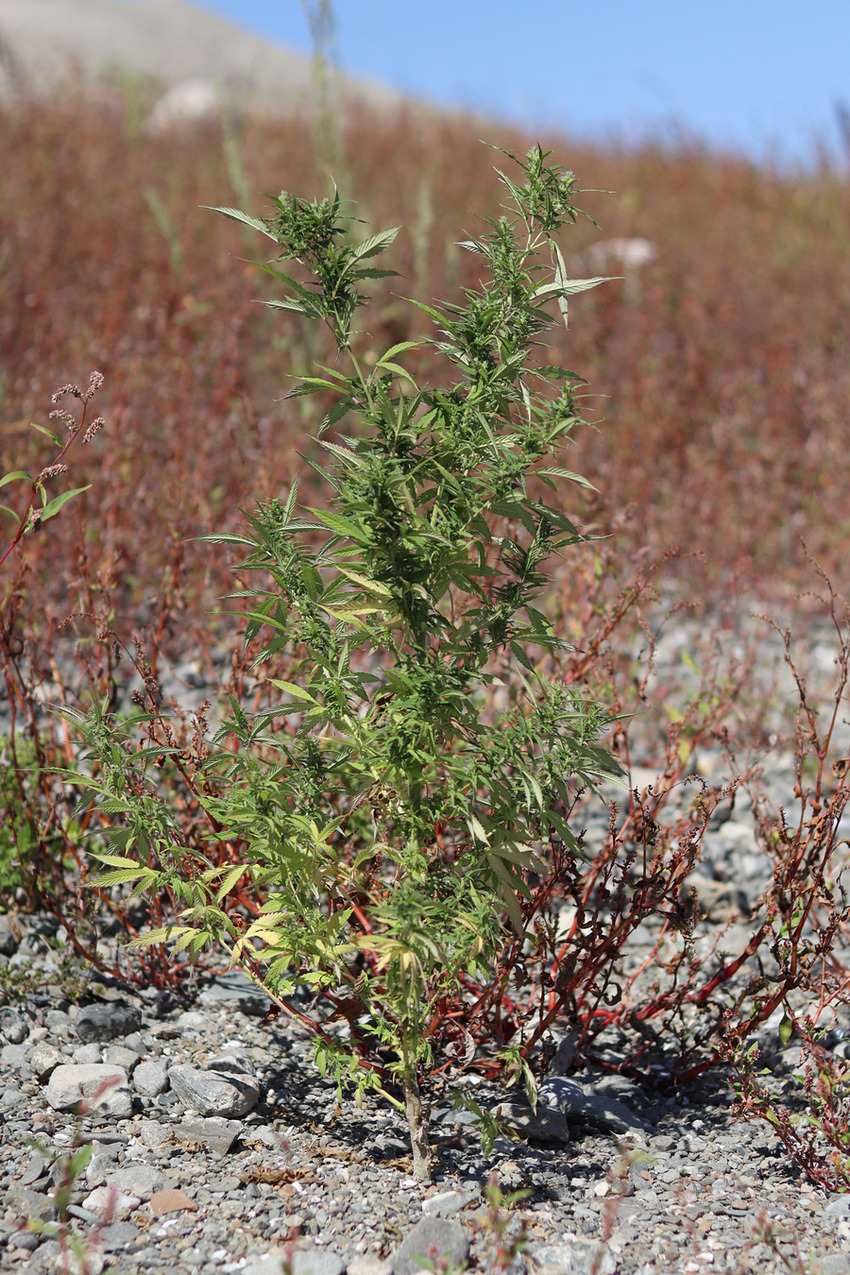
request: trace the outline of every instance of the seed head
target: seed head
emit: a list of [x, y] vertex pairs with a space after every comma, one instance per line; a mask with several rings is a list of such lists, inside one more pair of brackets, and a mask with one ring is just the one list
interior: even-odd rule
[[90, 423], [84, 435], [83, 440], [84, 444], [89, 443], [100, 429], [104, 426], [106, 422], [103, 417], [99, 417]]
[[103, 383], [104, 379], [103, 375], [98, 371], [93, 371], [90, 375], [88, 388], [82, 396], [86, 401], [93, 397], [96, 392], [100, 389]]
[[47, 479], [58, 476], [68, 471], [68, 466], [62, 462], [43, 468], [38, 477], [37, 482], [41, 482]]

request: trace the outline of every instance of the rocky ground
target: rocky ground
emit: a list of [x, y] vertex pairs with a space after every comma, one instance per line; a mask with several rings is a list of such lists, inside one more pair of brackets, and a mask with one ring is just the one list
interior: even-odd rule
[[[506, 1095], [471, 1075], [466, 1090], [481, 1106], [494, 1108], [519, 1141], [501, 1137], [486, 1155], [468, 1113], [438, 1102], [431, 1115], [438, 1160], [434, 1183], [425, 1187], [412, 1176], [406, 1127], [394, 1111], [370, 1099], [359, 1109], [316, 1074], [307, 1032], [283, 1019], [264, 1023], [268, 1001], [238, 972], [197, 980], [179, 1004], [163, 994], [91, 979], [73, 986], [58, 954], [55, 924], [38, 917], [0, 916], [0, 1180], [0, 1271], [175, 1272], [179, 1270], [311, 1275], [410, 1275], [430, 1253], [444, 1272], [466, 1263], [477, 1270], [550, 1275], [718, 1271], [850, 1275], [850, 1197], [832, 1196], [806, 1181], [765, 1122], [744, 1123], [732, 1117], [733, 1095], [722, 1075], [709, 1076], [698, 1089], [661, 1098], [614, 1074], [547, 1075], [535, 1116], [519, 1094]], [[706, 919], [694, 936], [697, 948], [724, 926], [726, 950], [742, 950], [751, 931], [746, 918], [770, 878], [770, 865], [755, 840], [744, 796], [711, 826], [695, 883]], [[792, 1094], [799, 1049], [781, 1047], [776, 1020], [762, 1040], [777, 1094]], [[778, 805], [794, 790], [790, 753], [779, 751], [765, 765], [763, 782]], [[655, 935], [641, 926], [629, 959], [646, 961]], [[496, 1209], [486, 1195], [494, 1174], [502, 1193], [528, 1192]], [[68, 1182], [68, 1165], [77, 1144], [91, 1148], [91, 1157]], [[63, 1237], [55, 1211], [68, 1190], [69, 1234]], [[591, 839], [605, 825], [602, 803], [587, 819]], [[819, 661], [828, 675], [832, 656], [825, 644]], [[81, 1098], [90, 1109], [78, 1118]]]
[[[55, 1233], [57, 1192], [70, 1185], [70, 1232], [81, 1240], [88, 1272], [231, 1271], [277, 1275], [285, 1261], [300, 1275], [407, 1275], [418, 1268], [412, 1255], [445, 1254], [488, 1272], [496, 1263], [535, 1275], [667, 1271], [850, 1272], [850, 1197], [830, 1196], [808, 1183], [788, 1158], [767, 1124], [735, 1122], [731, 1117], [732, 1093], [719, 1077], [695, 1091], [662, 1100], [618, 1076], [554, 1077], [543, 1083], [536, 1118], [516, 1093], [499, 1110], [522, 1140], [499, 1139], [486, 1156], [468, 1115], [445, 1104], [432, 1112], [439, 1164], [432, 1186], [412, 1178], [406, 1127], [394, 1112], [370, 1100], [359, 1110], [316, 1074], [306, 1032], [282, 1020], [263, 1024], [267, 1002], [240, 973], [221, 975], [197, 987], [191, 1008], [100, 982], [71, 1002], [58, 983], [46, 925], [33, 923], [21, 934], [9, 923], [0, 936], [5, 947], [7, 1003], [0, 1011], [2, 1040], [1, 1270], [62, 1270], [66, 1257]], [[485, 1194], [494, 1173], [504, 1193], [524, 1189], [528, 1196], [494, 1215]], [[67, 1163], [77, 1143], [91, 1146], [91, 1159], [68, 1185]], [[505, 1101], [505, 1095], [472, 1078], [469, 1090], [484, 1107]], [[774, 1058], [777, 1075], [790, 1071], [794, 1050]], [[75, 1113], [81, 1097], [91, 1106], [81, 1121]]]

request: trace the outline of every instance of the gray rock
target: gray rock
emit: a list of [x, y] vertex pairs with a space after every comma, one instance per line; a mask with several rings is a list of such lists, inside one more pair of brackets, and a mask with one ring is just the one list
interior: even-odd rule
[[263, 1017], [268, 1011], [270, 1004], [269, 1000], [245, 974], [238, 970], [233, 970], [224, 974], [216, 976], [209, 985], [199, 996], [199, 1002], [203, 1005], [212, 1007], [224, 1004], [240, 1011], [248, 1016]]
[[825, 1206], [822, 1214], [833, 1223], [841, 1222], [850, 1220], [850, 1197], [847, 1194], [838, 1196]]
[[5, 1006], [0, 1011], [0, 1032], [10, 1044], [19, 1045], [26, 1039], [29, 1033], [29, 1029], [25, 1020], [18, 1011], [11, 1007]]
[[128, 1195], [136, 1196], [141, 1200], [149, 1200], [154, 1192], [163, 1190], [175, 1184], [160, 1171], [151, 1165], [139, 1163], [127, 1166], [109, 1174], [105, 1180], [106, 1187]]
[[52, 1197], [18, 1185], [13, 1185], [6, 1194], [4, 1201], [6, 1208], [11, 1210], [18, 1219], [25, 1221], [33, 1220], [40, 1221], [47, 1221], [52, 1217], [55, 1211]]
[[577, 1243], [532, 1246], [525, 1254], [529, 1275], [591, 1275], [613, 1275], [618, 1268], [616, 1258], [608, 1249], [596, 1244]]
[[201, 1071], [184, 1065], [172, 1066], [168, 1072], [170, 1086], [187, 1108], [191, 1108], [206, 1116], [240, 1117], [251, 1111], [257, 1104], [260, 1092], [258, 1083], [254, 1079], [243, 1074], [226, 1074], [213, 1071]]
[[74, 1110], [81, 1101], [89, 1105], [89, 1110], [112, 1119], [128, 1119], [132, 1114], [132, 1095], [130, 1091], [126, 1072], [118, 1067], [103, 1063], [82, 1065], [74, 1064], [61, 1065], [54, 1070], [43, 1093], [50, 1106], [57, 1110]]
[[106, 1252], [122, 1250], [137, 1240], [140, 1233], [138, 1227], [128, 1222], [115, 1222], [99, 1230], [98, 1240]]
[[8, 914], [2, 914], [0, 918], [0, 954], [9, 957], [15, 953], [19, 944], [19, 929], [16, 929], [16, 924]]
[[171, 1127], [155, 1120], [144, 1120], [139, 1124], [138, 1133], [140, 1141], [146, 1146], [153, 1149], [160, 1147], [168, 1138], [171, 1133]]
[[8, 1238], [8, 1242], [10, 1250], [18, 1249], [32, 1252], [38, 1247], [41, 1241], [41, 1237], [34, 1232], [19, 1230], [11, 1234]]
[[133, 1086], [137, 1093], [154, 1098], [168, 1089], [168, 1063], [163, 1060], [151, 1060], [138, 1063], [133, 1072]]
[[140, 1054], [124, 1045], [109, 1044], [103, 1052], [103, 1062], [117, 1065], [126, 1069], [131, 1074], [140, 1062]]
[[314, 1247], [306, 1248], [296, 1248], [291, 1257], [291, 1275], [342, 1275], [345, 1265], [340, 1255], [332, 1249]]
[[477, 1193], [465, 1193], [451, 1190], [438, 1193], [425, 1199], [422, 1205], [423, 1214], [427, 1216], [440, 1217], [447, 1217], [453, 1215], [478, 1198]]
[[73, 1051], [72, 1058], [75, 1063], [82, 1064], [92, 1064], [101, 1063], [103, 1059], [101, 1046], [97, 1043], [90, 1043], [77, 1046]]
[[27, 1065], [28, 1048], [22, 1044], [7, 1044], [0, 1049], [0, 1063], [3, 1067], [18, 1070]]
[[81, 1010], [76, 1020], [75, 1028], [79, 1039], [85, 1043], [97, 1041], [108, 1041], [138, 1031], [141, 1025], [141, 1015], [138, 1007], [119, 1001], [114, 1001], [104, 1004], [95, 1004], [87, 1006]]
[[41, 1083], [45, 1083], [56, 1068], [65, 1063], [65, 1057], [57, 1048], [45, 1043], [39, 1043], [30, 1052], [28, 1058], [28, 1065], [35, 1076]]
[[470, 1243], [468, 1234], [459, 1223], [438, 1218], [424, 1217], [412, 1229], [390, 1257], [393, 1275], [418, 1275], [422, 1268], [416, 1258], [424, 1258], [437, 1262], [443, 1257], [454, 1267], [466, 1261], [469, 1253]]
[[94, 1153], [85, 1170], [85, 1179], [88, 1186], [94, 1188], [102, 1185], [110, 1175], [116, 1171], [115, 1161], [110, 1155], [102, 1153], [100, 1154]]
[[209, 1058], [206, 1064], [207, 1070], [215, 1071], [232, 1074], [253, 1076], [254, 1070], [254, 1065], [252, 1060], [245, 1050], [234, 1047], [223, 1050]]
[[36, 1153], [31, 1156], [19, 1181], [18, 1185], [24, 1187], [30, 1186], [47, 1176], [49, 1164], [42, 1156]]
[[498, 1122], [509, 1130], [523, 1137], [545, 1142], [566, 1143], [570, 1141], [570, 1132], [567, 1118], [557, 1107], [538, 1101], [537, 1110], [533, 1109], [524, 1096], [513, 1101], [507, 1100], [500, 1103], [492, 1109], [492, 1114]]
[[540, 1084], [538, 1094], [538, 1112], [542, 1103], [547, 1108], [555, 1107], [564, 1114], [572, 1117], [579, 1123], [594, 1129], [616, 1134], [630, 1134], [644, 1139], [643, 1126], [636, 1114], [623, 1103], [614, 1097], [585, 1088], [574, 1080], [562, 1077], [553, 1077]]
[[210, 1150], [222, 1155], [226, 1155], [241, 1131], [239, 1122], [218, 1117], [212, 1117], [204, 1119], [191, 1119], [173, 1127], [175, 1138], [181, 1142], [198, 1142]]

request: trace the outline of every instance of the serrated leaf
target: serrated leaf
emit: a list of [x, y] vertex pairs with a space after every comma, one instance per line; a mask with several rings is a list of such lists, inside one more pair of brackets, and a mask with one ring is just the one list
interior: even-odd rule
[[258, 231], [276, 243], [278, 242], [275, 236], [264, 222], [237, 209], [229, 207], [202, 206], [203, 209], [214, 211], [226, 217], [242, 223]]
[[379, 254], [395, 240], [401, 228], [400, 226], [396, 226], [368, 238], [352, 250], [352, 260], [357, 261], [369, 258]]
[[315, 704], [317, 702], [313, 696], [301, 686], [290, 682], [270, 678], [266, 681], [277, 688], [282, 690], [296, 698], [304, 700]]

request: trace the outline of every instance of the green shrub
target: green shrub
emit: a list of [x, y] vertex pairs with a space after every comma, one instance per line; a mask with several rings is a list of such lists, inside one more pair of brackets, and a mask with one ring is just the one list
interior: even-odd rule
[[[514, 207], [461, 246], [479, 258], [484, 281], [458, 305], [419, 306], [440, 328], [433, 341], [449, 373], [442, 387], [419, 386], [402, 361], [417, 344], [403, 341], [366, 366], [355, 321], [369, 280], [388, 273], [370, 264], [395, 239], [395, 228], [353, 245], [340, 196], [310, 203], [283, 193], [266, 219], [218, 208], [262, 233], [275, 244], [275, 262], [262, 266], [285, 286], [286, 297], [266, 303], [329, 325], [339, 353], [335, 366], [301, 378], [292, 395], [333, 395], [319, 435], [345, 423], [346, 437], [324, 440], [333, 495], [329, 509], [299, 509], [294, 482], [287, 499], [262, 502], [248, 518], [245, 533], [210, 536], [242, 551], [241, 573], [261, 580], [239, 594], [268, 705], [250, 713], [237, 699], [192, 790], [211, 823], [208, 843], [226, 843], [233, 853], [223, 864], [179, 838], [179, 822], [99, 711], [84, 722], [96, 776], [76, 775], [123, 826], [112, 831], [121, 853], [105, 856], [101, 887], [135, 881], [137, 893], [167, 885], [186, 906], [180, 923], [143, 934], [140, 944], [171, 943], [196, 955], [216, 941], [260, 980], [273, 1001], [315, 1029], [318, 1066], [361, 1091], [376, 1087], [409, 1118], [416, 1175], [429, 1176], [431, 1155], [419, 1081], [433, 1060], [446, 1005], [459, 1006], [475, 979], [497, 980], [506, 934], [515, 946], [534, 942], [528, 881], [548, 874], [550, 837], [578, 853], [566, 816], [576, 791], [619, 769], [599, 741], [607, 714], [572, 687], [541, 675], [536, 662], [563, 646], [545, 612], [546, 560], [581, 536], [562, 508], [564, 489], [583, 480], [559, 465], [559, 454], [581, 420], [575, 396], [581, 377], [544, 361], [551, 302], [566, 321], [568, 297], [602, 280], [569, 280], [555, 234], [576, 219], [575, 178], [536, 148], [517, 160], [520, 179], [498, 173]], [[291, 999], [306, 986], [350, 1024], [343, 1037], [308, 1020]], [[289, 260], [307, 272], [297, 279], [278, 268]], [[512, 1062], [534, 1084], [514, 1043]], [[254, 919], [233, 901], [253, 900]]]

